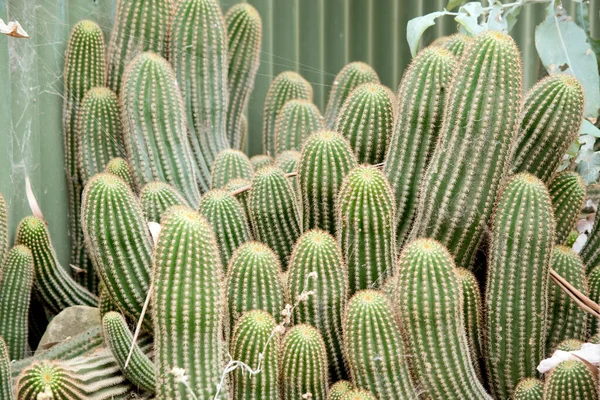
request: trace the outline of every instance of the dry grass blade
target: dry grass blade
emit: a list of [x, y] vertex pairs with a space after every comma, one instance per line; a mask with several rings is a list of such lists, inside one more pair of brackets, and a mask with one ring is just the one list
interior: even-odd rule
[[600, 306], [582, 293], [574, 287], [567, 281], [551, 268], [550, 269], [550, 276], [553, 281], [570, 297], [571, 297], [580, 308], [596, 317], [596, 318], [600, 318]]

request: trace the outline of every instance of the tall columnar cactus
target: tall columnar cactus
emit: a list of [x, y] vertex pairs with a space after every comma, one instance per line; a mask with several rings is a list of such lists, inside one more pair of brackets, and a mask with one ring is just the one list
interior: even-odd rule
[[[598, 265], [589, 272], [588, 277], [589, 292], [589, 296], [595, 303], [600, 303], [600, 265]], [[590, 328], [591, 335], [600, 334], [600, 319], [590, 317], [591, 323]]]
[[586, 188], [582, 178], [578, 173], [570, 171], [565, 171], [556, 175], [551, 181], [548, 187], [552, 202], [556, 225], [556, 244], [564, 244], [577, 221], [585, 200], [586, 194]]
[[595, 218], [594, 224], [592, 229], [588, 236], [588, 239], [580, 253], [582, 259], [586, 268], [587, 273], [589, 274], [593, 268], [600, 264], [600, 218]]
[[341, 398], [341, 400], [378, 400], [378, 398], [373, 395], [370, 391], [364, 389], [356, 388], [358, 389], [353, 389], [345, 393]]
[[211, 174], [211, 188], [216, 189], [225, 187], [228, 182], [235, 179], [252, 179], [254, 169], [250, 160], [243, 152], [231, 149], [225, 149], [217, 155], [212, 165]]
[[350, 299], [345, 315], [344, 324], [344, 346], [345, 354], [349, 364], [353, 382], [359, 387], [368, 389], [377, 396], [379, 400], [407, 399], [417, 397], [417, 392], [412, 383], [408, 367], [408, 358], [415, 356], [406, 352], [403, 345], [400, 330], [397, 324], [391, 304], [388, 298], [383, 292], [372, 290], [365, 290], [357, 293]]
[[449, 86], [449, 93], [444, 110], [443, 123], [439, 133], [440, 141], [434, 152], [423, 181], [414, 224], [411, 236], [434, 238], [446, 246], [453, 256], [458, 266], [466, 268], [470, 267], [493, 209], [497, 192], [509, 166], [514, 135], [517, 130], [521, 99], [521, 65], [518, 48], [510, 36], [494, 31], [488, 31], [479, 35], [458, 63], [457, 70], [461, 71]]
[[180, 0], [178, 4], [171, 24], [170, 41], [170, 55], [169, 60], [173, 66], [185, 101], [185, 110], [190, 131], [189, 135], [195, 159], [198, 183], [202, 192], [207, 191], [211, 183], [210, 168], [217, 154], [229, 146], [227, 135], [227, 109], [229, 100], [228, 79], [228, 56], [227, 35], [224, 18], [217, 0]]
[[184, 104], [172, 68], [166, 60], [155, 53], [147, 52], [139, 55], [131, 63], [125, 73], [123, 80], [123, 88], [120, 99], [124, 129], [124, 140], [133, 168], [135, 184], [139, 187], [155, 180], [164, 181], [174, 186], [193, 206], [197, 205], [199, 197], [194, 161], [188, 135]]
[[298, 178], [302, 195], [303, 215], [303, 226], [305, 230], [316, 228], [321, 228], [335, 235], [336, 225], [336, 202], [338, 193], [344, 179], [348, 173], [358, 165], [356, 158], [348, 142], [338, 133], [331, 131], [320, 131], [310, 136], [304, 144], [298, 169]]
[[[126, 183], [114, 175], [106, 174], [98, 174], [89, 181], [83, 193], [82, 223], [86, 240], [94, 265], [112, 300], [119, 308], [136, 322], [139, 318], [149, 289], [152, 247], [152, 240], [141, 208], [136, 197]], [[147, 313], [144, 324], [149, 329], [152, 325]]]
[[[152, 294], [153, 319], [154, 323], [156, 378], [156, 398], [161, 400], [180, 399], [193, 399], [190, 390], [200, 399], [210, 399], [214, 394], [221, 375], [223, 351], [222, 336], [222, 319], [225, 305], [223, 301], [221, 285], [222, 279], [222, 270], [217, 243], [209, 223], [197, 212], [185, 206], [173, 206], [164, 217], [153, 260], [153, 274], [154, 290]], [[177, 382], [172, 372], [174, 368], [183, 368], [188, 379], [189, 389]]]
[[0, 337], [0, 398], [7, 400], [14, 400], [14, 391], [12, 386], [11, 371], [10, 359], [7, 346], [2, 337]]
[[490, 399], [480, 383], [471, 363], [463, 320], [460, 285], [451, 255], [443, 245], [431, 239], [419, 239], [408, 244], [400, 255], [395, 294], [400, 324], [403, 328], [404, 341], [416, 387], [422, 387], [431, 399]]
[[275, 127], [275, 154], [279, 154], [287, 150], [300, 150], [305, 139], [315, 132], [324, 129], [324, 120], [318, 108], [310, 101], [306, 100], [294, 99], [285, 103], [281, 109], [276, 120]]
[[252, 375], [239, 369], [233, 374], [233, 398], [243, 400], [280, 399], [278, 378], [279, 372], [278, 366], [280, 347], [278, 334], [270, 338], [276, 325], [275, 321], [269, 313], [262, 310], [253, 310], [242, 315], [234, 330], [230, 346], [233, 359], [242, 361], [255, 370], [260, 363], [261, 369], [258, 374]]
[[[6, 202], [2, 194], [0, 192], [0, 266], [8, 252], [9, 245], [8, 222], [8, 211]], [[2, 274], [0, 270], [0, 279]]]
[[550, 181], [568, 148], [577, 137], [583, 114], [584, 102], [583, 88], [579, 82], [574, 76], [567, 74], [555, 74], [540, 81], [528, 91], [520, 118], [520, 129], [516, 139], [514, 158], [512, 162], [512, 172], [528, 172], [538, 177], [546, 183]]
[[108, 80], [108, 85], [115, 93], [120, 94], [124, 71], [129, 62], [142, 52], [147, 51], [153, 51], [162, 56], [166, 55], [168, 40], [167, 34], [169, 22], [172, 12], [172, 0], [120, 0], [117, 3], [117, 10], [107, 52]]
[[337, 197], [337, 238], [348, 266], [349, 285], [350, 293], [369, 288], [381, 286], [389, 276], [395, 275], [396, 267], [395, 208], [392, 190], [385, 176], [376, 167], [363, 165], [355, 168], [346, 177]]
[[345, 101], [353, 90], [360, 85], [364, 83], [379, 83], [379, 77], [372, 67], [362, 62], [352, 62], [343, 67], [334, 79], [330, 93], [329, 98], [324, 117], [326, 128], [333, 129], [339, 112]]
[[541, 180], [530, 174], [523, 173], [515, 176], [507, 183], [499, 198], [493, 220], [490, 247], [484, 309], [485, 318], [484, 335], [484, 347], [486, 351], [486, 364], [492, 392], [496, 398], [507, 398], [512, 395], [515, 385], [523, 378], [537, 376], [536, 368], [545, 355], [547, 328], [548, 273], [552, 259], [555, 226], [549, 193]]
[[6, 258], [0, 278], [0, 337], [3, 337], [8, 347], [11, 360], [16, 360], [24, 358], [27, 350], [28, 326], [28, 316], [30, 299], [34, 276], [33, 255], [27, 247], [22, 245], [17, 245], [11, 249]]
[[451, 52], [455, 56], [460, 59], [465, 52], [465, 48], [473, 42], [473, 37], [461, 33], [457, 33], [448, 37], [448, 40], [443, 44], [443, 48], [444, 48]]
[[[293, 319], [295, 323], [305, 323], [315, 326], [322, 334], [326, 345], [330, 375], [334, 381], [348, 376], [343, 356], [342, 339], [342, 317], [345, 311], [348, 297], [348, 277], [340, 249], [334, 238], [326, 232], [321, 230], [311, 230], [304, 233], [296, 243], [289, 263], [288, 292], [290, 299], [297, 299], [304, 290], [315, 291], [305, 302], [301, 302], [294, 310]], [[316, 273], [316, 278], [308, 279], [311, 273]]]
[[251, 163], [255, 171], [257, 171], [262, 168], [268, 166], [269, 166], [274, 164], [274, 160], [271, 156], [262, 154], [260, 155], [256, 155], [250, 158]]
[[21, 221], [17, 229], [15, 243], [23, 245], [30, 249], [34, 262], [35, 290], [40, 296], [49, 311], [56, 314], [68, 307], [76, 305], [84, 305], [95, 307], [98, 302], [98, 298], [82, 286], [76, 283], [70, 275], [58, 264], [56, 254], [51, 242], [46, 222], [39, 218], [32, 216], [28, 216]]
[[122, 179], [131, 189], [135, 191], [136, 189], [132, 176], [131, 167], [129, 163], [125, 159], [118, 157], [110, 160], [107, 165], [104, 172], [114, 175]]
[[77, 129], [77, 153], [78, 171], [84, 185], [95, 174], [103, 171], [110, 160], [116, 157], [124, 157], [125, 153], [119, 112], [117, 95], [106, 87], [96, 87], [89, 90], [82, 99], [78, 112]]
[[327, 400], [341, 400], [343, 395], [348, 392], [355, 388], [352, 382], [345, 380], [340, 380], [333, 384], [329, 389], [327, 397]]
[[227, 113], [227, 130], [229, 142], [234, 149], [242, 150], [246, 140], [246, 131], [242, 120], [247, 108], [260, 62], [262, 34], [262, 22], [258, 11], [251, 5], [247, 3], [240, 3], [231, 7], [225, 15], [225, 22], [227, 30], [229, 62], [228, 79], [229, 101]]
[[81, 192], [83, 188], [83, 182], [78, 170], [78, 146], [80, 133], [78, 129], [77, 118], [82, 101], [87, 91], [94, 87], [104, 85], [106, 77], [103, 33], [101, 29], [95, 22], [84, 20], [75, 25], [70, 36], [65, 55], [65, 61], [63, 79], [64, 84], [63, 121], [63, 136], [65, 159], [65, 170], [68, 184], [69, 204], [69, 234], [71, 242], [71, 254], [70, 263], [85, 270], [88, 276], [94, 277], [94, 273], [88, 261], [80, 223]]
[[482, 331], [483, 318], [482, 309], [482, 302], [480, 288], [477, 280], [473, 273], [466, 269], [459, 267], [456, 271], [459, 282], [461, 286], [461, 294], [463, 306], [463, 314], [465, 330], [471, 359], [473, 367], [478, 376], [479, 380], [482, 381], [483, 350]]
[[277, 153], [275, 145], [275, 136], [277, 117], [284, 106], [288, 101], [296, 99], [312, 101], [313, 95], [312, 85], [296, 72], [286, 71], [278, 75], [272, 82], [266, 96], [263, 117], [263, 152], [273, 156]]
[[359, 163], [377, 164], [383, 162], [392, 134], [394, 119], [393, 102], [384, 86], [377, 83], [366, 83], [357, 87], [347, 98], [339, 112], [335, 126], [335, 130], [343, 135], [349, 142], [357, 157]]
[[[575, 339], [584, 340], [587, 336], [587, 313], [579, 308], [575, 302], [556, 285], [549, 286], [546, 350], [546, 354], [550, 354], [558, 343], [566, 339]], [[570, 248], [563, 246], [555, 246], [552, 258], [552, 268], [578, 290], [588, 296], [588, 286], [585, 272], [585, 268], [579, 256]]]
[[442, 116], [447, 94], [447, 86], [456, 69], [456, 60], [450, 53], [438, 47], [430, 47], [419, 52], [404, 74], [398, 90], [397, 117], [384, 166], [384, 171], [394, 191], [397, 208], [396, 218], [398, 245], [404, 244], [415, 214], [419, 192], [428, 164], [437, 144], [442, 124]]
[[238, 202], [242, 205], [246, 219], [250, 228], [252, 235], [254, 235], [251, 221], [250, 216], [249, 201], [249, 197], [250, 191], [245, 189], [250, 187], [252, 181], [248, 179], [239, 178], [231, 181], [225, 186], [225, 190], [233, 194]]
[[250, 240], [250, 231], [241, 204], [230, 193], [223, 189], [213, 189], [205, 194], [201, 199], [199, 206], [199, 213], [206, 218], [213, 230], [216, 237], [220, 252], [224, 271], [234, 251], [242, 244]]
[[233, 255], [228, 265], [227, 286], [227, 296], [229, 312], [229, 325], [227, 329], [231, 332], [239, 318], [244, 312], [256, 309], [261, 309], [271, 314], [277, 321], [281, 320], [281, 312], [285, 306], [284, 291], [280, 276], [280, 264], [276, 254], [264, 244], [257, 242], [248, 242], [239, 247]]
[[288, 257], [292, 250], [293, 246], [301, 232], [301, 220], [293, 188], [281, 169], [274, 167], [265, 167], [255, 173], [250, 191], [250, 215], [255, 236], [260, 241], [266, 244], [276, 252], [282, 265], [283, 270], [287, 270]]
[[515, 388], [512, 399], [517, 400], [543, 400], [543, 382], [536, 378], [525, 378], [519, 382]]
[[309, 325], [300, 324], [293, 327], [284, 335], [281, 362], [281, 378], [280, 382], [284, 399], [302, 399], [305, 394], [310, 393], [313, 400], [325, 400], [328, 386], [328, 367], [325, 346], [321, 335], [317, 329]]
[[586, 364], [579, 360], [567, 360], [562, 362], [552, 369], [546, 378], [544, 386], [543, 399], [552, 400], [598, 400], [599, 396], [598, 378]]
[[141, 189], [139, 199], [145, 217], [148, 222], [153, 222], [160, 223], [163, 214], [173, 205], [189, 205], [185, 198], [172, 186], [164, 182], [159, 181], [155, 181], [147, 184]]

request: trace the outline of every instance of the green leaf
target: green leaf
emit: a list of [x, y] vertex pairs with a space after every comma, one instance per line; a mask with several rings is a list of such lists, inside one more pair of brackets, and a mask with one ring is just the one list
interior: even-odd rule
[[596, 138], [600, 138], [600, 129], [590, 122], [588, 120], [584, 119], [580, 128], [579, 134], [580, 136], [585, 135], [589, 135]]
[[576, 168], [577, 172], [581, 175], [586, 185], [588, 185], [597, 181], [600, 174], [600, 152], [595, 152], [592, 150], [587, 149], [579, 154], [577, 159], [578, 163]]
[[510, 8], [509, 8], [504, 11], [504, 18], [506, 19], [507, 23], [507, 31], [510, 32], [516, 23], [521, 10], [521, 6], [515, 6]]
[[451, 10], [455, 8], [464, 4], [465, 0], [449, 0], [446, 7], [448, 9], [446, 10]]
[[586, 34], [588, 42], [596, 55], [597, 61], [600, 68], [600, 39], [593, 38], [591, 35], [591, 28], [589, 16], [589, 3], [580, 3], [576, 6], [575, 11], [574, 20], [578, 26], [582, 28]]
[[447, 11], [438, 11], [419, 17], [414, 18], [410, 20], [407, 25], [407, 40], [410, 48], [411, 54], [414, 58], [418, 49], [419, 41], [421, 37], [427, 28], [431, 26], [435, 25], [435, 19], [441, 16], [449, 14]]
[[480, 2], [470, 2], [465, 5], [460, 7], [458, 14], [455, 19], [468, 33], [472, 35], [476, 35], [488, 29], [487, 27], [479, 24], [479, 17], [483, 14], [484, 10]]

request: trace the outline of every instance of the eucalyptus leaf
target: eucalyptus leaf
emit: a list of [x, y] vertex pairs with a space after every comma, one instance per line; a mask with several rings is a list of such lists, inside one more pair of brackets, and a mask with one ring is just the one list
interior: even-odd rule
[[483, 14], [484, 10], [480, 2], [470, 2], [460, 7], [458, 14], [455, 18], [455, 21], [459, 23], [466, 31], [468, 33], [472, 35], [476, 35], [488, 29], [486, 28], [488, 27], [480, 25], [479, 21], [479, 17]]
[[515, 25], [518, 19], [518, 17], [521, 11], [522, 6], [515, 6], [504, 10], [504, 18], [506, 19], [507, 23], [507, 31], [510, 32]]
[[593, 38], [591, 35], [591, 28], [589, 14], [589, 3], [579, 3], [575, 8], [574, 20], [576, 24], [582, 28], [586, 34], [588, 42], [596, 55], [597, 61], [600, 67], [600, 38]]
[[507, 19], [503, 15], [503, 8], [499, 5], [495, 5], [490, 11], [488, 15], [487, 26], [489, 30], [498, 31], [508, 33], [508, 26]]
[[586, 185], [597, 182], [598, 178], [600, 174], [600, 152], [595, 152], [589, 149], [579, 153], [577, 161], [578, 163], [576, 168], [577, 172], [581, 175]]
[[584, 135], [588, 135], [596, 138], [600, 138], [600, 129], [593, 124], [587, 120], [584, 119], [580, 128], [579, 134], [580, 136]]
[[414, 58], [417, 52], [420, 39], [427, 28], [431, 26], [435, 25], [435, 19], [441, 16], [449, 14], [447, 11], [438, 11], [419, 17], [414, 18], [408, 21], [407, 28], [407, 40], [410, 48], [411, 54]]

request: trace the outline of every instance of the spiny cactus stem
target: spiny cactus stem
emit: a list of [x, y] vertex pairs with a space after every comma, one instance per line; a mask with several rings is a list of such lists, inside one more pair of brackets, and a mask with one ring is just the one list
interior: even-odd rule
[[134, 351], [137, 341], [144, 319], [145, 314], [147, 310], [151, 297], [153, 290], [153, 281], [151, 281], [149, 287], [145, 301], [138, 321], [136, 325], [136, 329], [133, 336], [132, 342], [127, 359], [126, 360], [124, 367], [126, 369], [130, 361]]
[[570, 284], [567, 280], [560, 276], [557, 272], [550, 268], [549, 273], [551, 280], [564, 292], [583, 310], [589, 313], [596, 318], [600, 318], [600, 305], [596, 303], [586, 296], [581, 292]]

